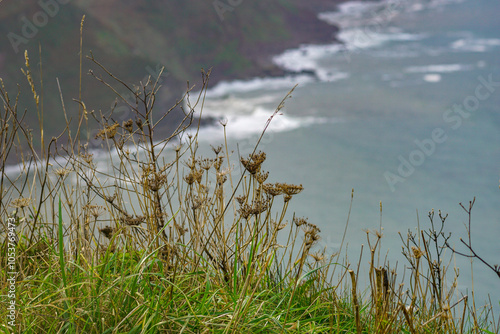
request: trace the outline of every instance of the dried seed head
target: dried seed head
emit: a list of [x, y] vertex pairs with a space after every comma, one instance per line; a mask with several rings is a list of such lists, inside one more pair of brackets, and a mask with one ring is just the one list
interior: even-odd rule
[[217, 184], [218, 186], [222, 186], [227, 180], [227, 175], [226, 175], [223, 173], [218, 172], [216, 175]]
[[265, 182], [269, 175], [269, 172], [263, 172], [261, 171], [254, 175], [259, 183], [262, 184]]
[[125, 121], [122, 123], [122, 127], [128, 131], [130, 133], [134, 132], [133, 131], [133, 120], [131, 119], [127, 120], [129, 121]]
[[143, 122], [141, 118], [136, 118], [135, 122], [139, 129], [142, 130], [143, 130]]
[[255, 200], [252, 207], [252, 214], [257, 215], [267, 210], [269, 202], [266, 200]]
[[269, 183], [263, 185], [264, 192], [273, 197], [279, 195], [283, 193], [282, 189], [279, 185], [279, 183], [273, 184], [269, 184]]
[[194, 210], [195, 210], [202, 206], [205, 201], [205, 198], [202, 198], [196, 195], [191, 198], [192, 206], [190, 207]]
[[413, 252], [414, 257], [417, 259], [421, 258], [423, 255], [423, 253], [420, 248], [413, 246], [411, 248]]
[[224, 146], [220, 145], [216, 147], [215, 147], [211, 145], [212, 150], [213, 150], [217, 157], [218, 155], [221, 151], [223, 147]]
[[115, 232], [115, 229], [114, 229], [109, 226], [105, 226], [104, 228], [98, 228], [99, 232], [103, 234], [107, 239], [111, 239], [113, 236]]
[[242, 218], [247, 219], [252, 213], [252, 207], [249, 205], [245, 203], [241, 204], [240, 202], [240, 209], [238, 209], [238, 213], [240, 214]]
[[254, 154], [251, 156], [252, 160], [256, 162], [261, 164], [265, 161], [266, 157], [266, 153], [261, 151], [257, 152], [259, 153]]
[[298, 227], [300, 226], [308, 223], [307, 218], [300, 218], [294, 217], [293, 219], [293, 223]]
[[22, 198], [13, 199], [9, 205], [10, 207], [23, 209], [23, 208], [28, 206], [31, 202], [31, 198], [27, 198], [21, 197]]
[[324, 254], [320, 252], [317, 252], [309, 254], [316, 262], [319, 262], [323, 260], [324, 258]]
[[285, 222], [278, 225], [276, 222], [277, 221], [271, 220], [273, 225], [277, 232], [278, 231], [279, 231], [285, 228], [288, 224], [288, 222]]
[[192, 185], [194, 182], [201, 183], [203, 172], [204, 171], [200, 170], [193, 169], [188, 175], [184, 177], [184, 180], [190, 185]]
[[241, 162], [245, 168], [249, 173], [254, 174], [258, 172], [260, 168], [260, 164], [257, 164], [248, 160], [244, 158], [240, 158]]
[[143, 216], [136, 216], [134, 219], [133, 216], [125, 216], [125, 215], [121, 217], [120, 220], [123, 224], [131, 226], [137, 226], [144, 222], [145, 221], [145, 217]]
[[89, 165], [92, 165], [93, 161], [93, 154], [89, 153], [81, 153], [80, 156], [84, 162], [85, 162]]
[[217, 171], [220, 171], [220, 169], [222, 165], [224, 158], [223, 156], [220, 156], [216, 158], [214, 162], [214, 166]]
[[242, 157], [240, 160], [243, 165], [247, 171], [251, 174], [255, 174], [260, 171], [261, 164], [265, 161], [266, 157], [266, 156], [265, 152], [258, 151], [260, 152], [252, 155], [249, 155], [249, 156], [248, 160]]
[[187, 230], [189, 229], [185, 228], [184, 223], [181, 225], [177, 224], [174, 220], [174, 225], [177, 231], [180, 236], [184, 235], [184, 234], [189, 231]]
[[167, 181], [167, 176], [163, 174], [155, 173], [145, 176], [143, 174], [144, 182], [144, 187], [154, 192], [157, 192]]
[[117, 195], [116, 192], [111, 196], [105, 196], [105, 199], [107, 202], [112, 204], [116, 198]]
[[196, 160], [191, 158], [185, 161], [184, 162], [184, 163], [189, 169], [194, 170], [196, 166]]
[[318, 233], [320, 232], [319, 228], [315, 225], [310, 223], [306, 223], [304, 228], [305, 236], [305, 240], [304, 242], [306, 246], [310, 248], [316, 242], [320, 239], [320, 237]]
[[279, 185], [282, 189], [283, 193], [284, 193], [287, 195], [291, 196], [295, 195], [299, 193], [303, 190], [303, 188], [302, 184], [298, 185], [289, 184], [285, 183], [280, 183]]
[[267, 210], [269, 206], [269, 201], [267, 200], [256, 200], [251, 203], [251, 205], [245, 203], [246, 197], [244, 196], [237, 196], [236, 199], [240, 205], [240, 209], [238, 211], [242, 217], [246, 219], [251, 215], [258, 215]]
[[54, 169], [54, 173], [60, 177], [61, 178], [63, 178], [71, 172], [71, 170], [64, 168], [60, 168], [55, 170]]
[[321, 232], [321, 231], [318, 227], [317, 225], [310, 223], [306, 223], [306, 224], [305, 228], [309, 229], [313, 229], [317, 231], [317, 232]]
[[86, 205], [85, 204], [84, 209], [88, 210], [88, 213], [94, 217], [96, 219], [103, 214], [106, 210], [105, 211], [105, 207], [96, 205]]
[[236, 196], [235, 198], [241, 206], [242, 205], [246, 202], [247, 197], [243, 195], [239, 196]]
[[112, 126], [106, 125], [104, 129], [101, 129], [95, 137], [97, 140], [97, 138], [101, 138], [103, 140], [107, 138], [110, 139], [114, 138], [117, 132], [117, 127], [118, 129], [119, 125], [118, 123], [114, 123]]
[[199, 160], [199, 164], [201, 168], [207, 171], [213, 166], [214, 162], [214, 160], [213, 159], [205, 158], [206, 159]]

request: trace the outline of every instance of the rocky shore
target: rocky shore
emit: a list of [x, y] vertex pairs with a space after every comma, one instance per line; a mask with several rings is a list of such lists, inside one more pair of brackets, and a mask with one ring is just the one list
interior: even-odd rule
[[[348, 0], [332, 0], [328, 1], [316, 0], [306, 2], [300, 1], [295, 1], [299, 10], [296, 12], [286, 12], [284, 25], [290, 33], [288, 37], [271, 43], [265, 42], [261, 42], [254, 44], [243, 43], [243, 48], [239, 51], [251, 60], [252, 64], [247, 70], [235, 73], [226, 73], [223, 71], [219, 71], [217, 67], [214, 68], [210, 80], [212, 86], [222, 80], [228, 81], [236, 79], [248, 79], [258, 77], [281, 76], [289, 73], [272, 62], [272, 58], [288, 49], [295, 48], [305, 44], [327, 44], [337, 42], [336, 36], [339, 30], [337, 27], [328, 24], [318, 19], [318, 14], [325, 11], [332, 11], [336, 9], [337, 5]], [[268, 31], [271, 35], [276, 32]]]
[[[25, 67], [24, 50], [28, 50], [31, 60], [39, 59], [43, 67], [45, 118], [55, 120], [44, 125], [44, 133], [49, 136], [58, 135], [57, 124], [65, 124], [56, 77], [63, 88], [63, 96], [69, 101], [78, 96], [80, 60], [79, 53], [80, 22], [85, 14], [83, 29], [83, 55], [92, 54], [116, 76], [128, 83], [136, 83], [149, 75], [155, 76], [159, 68], [164, 67], [162, 98], [156, 105], [156, 112], [161, 115], [172, 106], [182, 95], [186, 87], [186, 81], [200, 86], [200, 68], [212, 68], [209, 88], [221, 81], [243, 80], [259, 77], [282, 76], [288, 72], [272, 63], [272, 57], [286, 50], [305, 44], [326, 44], [334, 42], [338, 29], [318, 19], [318, 12], [334, 10], [337, 5], [346, 0], [309, 0], [229, 1], [225, 0], [201, 2], [196, 0], [180, 0], [160, 2], [101, 0], [76, 1], [47, 8], [35, 0], [27, 0], [23, 3], [1, 2], [0, 41], [0, 76], [4, 81], [8, 90], [16, 91], [16, 83], [21, 83], [21, 90], [27, 92], [31, 90], [19, 68]], [[82, 98], [89, 110], [101, 110], [107, 114], [115, 98], [112, 92], [90, 76], [84, 75], [82, 84], [83, 90]], [[83, 57], [83, 75], [90, 69], [98, 73], [99, 67]], [[38, 123], [36, 112], [29, 112], [25, 120], [35, 128]], [[66, 105], [69, 116], [74, 119], [78, 111], [78, 103]], [[21, 101], [20, 107], [30, 110], [35, 108], [27, 95]], [[48, 17], [43, 25], [37, 26], [37, 17]], [[217, 10], [216, 3], [225, 6], [223, 12]], [[15, 34], [18, 44], [12, 42]]]
[[[295, 12], [286, 12], [284, 24], [286, 28], [290, 33], [288, 37], [272, 42], [246, 43], [242, 41], [243, 47], [238, 51], [251, 61], [251, 66], [242, 71], [234, 72], [225, 70], [219, 66], [214, 66], [210, 76], [209, 87], [213, 87], [222, 81], [243, 80], [261, 77], [277, 77], [286, 75], [305, 74], [302, 72], [291, 72], [278, 66], [272, 61], [273, 57], [289, 49], [296, 48], [304, 44], [328, 44], [338, 42], [336, 36], [339, 31], [338, 27], [326, 23], [318, 19], [318, 14], [322, 12], [335, 10], [338, 5], [348, 0], [332, 0], [328, 1], [320, 0], [312, 0], [307, 2], [295, 1], [299, 10]], [[216, 122], [217, 120], [209, 118], [202, 119], [202, 125], [207, 125]], [[169, 78], [169, 82], [165, 85], [171, 87], [177, 85], [177, 80], [174, 78]], [[166, 105], [171, 105], [176, 102], [174, 95], [165, 100]], [[182, 114], [178, 113], [174, 113], [173, 117], [174, 123], [182, 118]], [[172, 130], [168, 124], [163, 130], [167, 132]], [[274, 34], [275, 32], [269, 30], [268, 34]]]

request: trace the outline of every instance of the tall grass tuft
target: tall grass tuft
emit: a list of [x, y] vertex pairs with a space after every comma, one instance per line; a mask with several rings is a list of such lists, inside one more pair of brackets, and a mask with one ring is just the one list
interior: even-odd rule
[[[292, 213], [289, 208], [303, 189], [302, 185], [268, 182], [269, 172], [265, 171], [266, 153], [258, 150], [259, 138], [252, 153], [237, 159], [230, 152], [227, 138], [208, 155], [201, 156], [198, 134], [206, 89], [211, 71], [202, 72], [200, 93], [195, 94], [189, 84], [185, 94], [169, 111], [154, 114], [161, 75], [135, 85], [125, 83], [91, 55], [87, 58], [96, 69], [90, 73], [98, 83], [109, 89], [130, 112], [126, 119], [118, 119], [116, 113], [88, 110], [81, 96], [74, 101], [79, 110], [77, 119], [70, 118], [63, 99], [62, 108], [67, 120], [59, 136], [47, 142], [43, 135], [43, 110], [26, 54], [26, 73], [40, 116], [41, 149], [35, 148], [32, 130], [23, 123], [24, 113], [18, 111], [18, 101], [26, 97], [18, 91], [13, 99], [0, 80], [0, 95], [2, 99], [0, 193], [0, 213], [3, 235], [1, 241], [2, 255], [14, 244], [16, 249], [16, 325], [1, 322], [1, 331], [24, 333], [248, 333], [252, 332], [305, 333], [487, 333], [499, 332], [491, 313], [478, 314], [467, 295], [456, 297], [457, 273], [449, 268], [450, 258], [444, 252], [447, 239], [436, 229], [433, 212], [429, 214], [430, 229], [401, 236], [410, 277], [398, 278], [397, 269], [377, 260], [382, 235], [379, 230], [368, 234], [369, 258], [367, 265], [361, 258], [356, 265], [340, 260], [340, 253], [329, 256], [317, 246], [321, 233], [318, 226]], [[176, 112], [183, 115], [172, 133], [165, 134], [160, 127]], [[293, 89], [284, 98], [264, 126], [263, 134], [291, 96]], [[7, 256], [2, 256], [1, 282], [3, 291], [8, 285]], [[359, 287], [360, 268], [368, 268], [370, 286]], [[9, 235], [7, 221], [17, 225], [14, 242]], [[19, 173], [8, 171], [12, 163], [17, 163]], [[1, 307], [0, 318], [7, 319], [8, 310]], [[93, 123], [98, 128], [91, 137]]]

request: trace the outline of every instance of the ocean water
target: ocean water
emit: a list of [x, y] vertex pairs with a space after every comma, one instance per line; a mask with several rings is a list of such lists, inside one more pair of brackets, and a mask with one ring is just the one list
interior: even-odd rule
[[[399, 275], [403, 275], [404, 267], [399, 232], [405, 236], [408, 230], [429, 229], [428, 211], [435, 209], [435, 222], [439, 226], [438, 210], [448, 214], [444, 231], [453, 235], [448, 241], [459, 250], [467, 252], [458, 239], [467, 237], [466, 228], [468, 217], [458, 203], [468, 204], [475, 197], [471, 228], [473, 248], [490, 263], [499, 264], [500, 244], [500, 59], [500, 2], [493, 0], [458, 0], [394, 1], [344, 3], [334, 12], [319, 14], [321, 20], [341, 26], [340, 38], [345, 44], [305, 45], [276, 56], [274, 61], [284, 68], [302, 73], [281, 78], [257, 78], [246, 81], [222, 82], [209, 91], [203, 114], [226, 119], [230, 144], [242, 154], [249, 154], [267, 120], [279, 102], [294, 85], [298, 84], [282, 113], [274, 118], [260, 146], [269, 156], [263, 168], [270, 171], [270, 180], [302, 184], [305, 190], [292, 200], [290, 209], [322, 228], [322, 238], [317, 249], [325, 247], [329, 254], [339, 250], [353, 189], [354, 199], [347, 233], [348, 255], [355, 266], [362, 244], [366, 245], [362, 264], [368, 268], [366, 231], [383, 227], [382, 251], [393, 268], [397, 262]], [[500, 281], [495, 273], [476, 260], [473, 265], [473, 283], [470, 260], [458, 256], [452, 264], [460, 268], [459, 293], [468, 293], [474, 287], [478, 304], [483, 303], [489, 293], [496, 310], [500, 310]], [[202, 129], [200, 136], [202, 145], [222, 143], [221, 125]]]

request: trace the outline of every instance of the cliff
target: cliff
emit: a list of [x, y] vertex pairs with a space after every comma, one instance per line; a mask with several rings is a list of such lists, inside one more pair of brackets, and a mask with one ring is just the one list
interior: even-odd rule
[[[79, 107], [70, 100], [78, 96], [80, 25], [81, 17], [85, 15], [83, 46], [84, 55], [92, 54], [103, 64], [109, 67], [113, 73], [128, 82], [135, 83], [149, 75], [155, 75], [164, 66], [163, 85], [169, 89], [165, 91], [165, 107], [179, 97], [188, 80], [192, 83], [200, 82], [200, 68], [212, 68], [211, 85], [222, 79], [227, 80], [261, 76], [281, 75], [283, 71], [271, 62], [271, 56], [301, 44], [327, 43], [333, 41], [337, 29], [317, 19], [317, 12], [333, 9], [340, 0], [315, 0], [307, 2], [299, 0], [277, 0], [255, 1], [231, 0], [202, 1], [188, 0], [150, 1], [84, 0], [21, 0], [0, 2], [0, 76], [10, 91], [15, 90], [15, 84], [20, 82], [25, 89], [26, 81], [20, 70], [24, 65], [24, 49], [28, 50], [33, 71], [41, 64], [43, 72], [45, 115], [55, 121], [47, 124], [45, 130], [52, 135], [57, 125], [64, 121], [56, 80], [59, 77], [67, 107], [73, 111]], [[113, 94], [89, 76], [83, 76], [83, 99], [89, 109], [107, 111], [114, 99]], [[25, 95], [19, 106], [29, 108], [27, 118], [32, 121], [37, 116], [28, 100], [29, 95]], [[96, 66], [84, 58], [83, 67], [84, 74]], [[35, 75], [35, 82], [41, 78]]]

